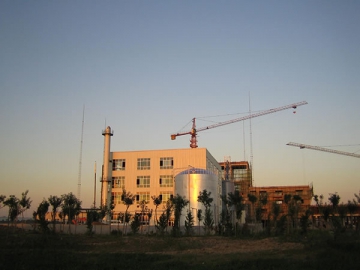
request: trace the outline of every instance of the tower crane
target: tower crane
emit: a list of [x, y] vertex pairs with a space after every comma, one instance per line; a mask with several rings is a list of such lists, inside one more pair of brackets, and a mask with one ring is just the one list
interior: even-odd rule
[[171, 140], [175, 140], [177, 136], [187, 135], [191, 135], [190, 143], [190, 147], [192, 148], [196, 148], [198, 147], [197, 142], [197, 134], [198, 132], [218, 127], [237, 122], [252, 118], [253, 118], [269, 114], [288, 109], [295, 109], [299, 106], [305, 105], [308, 104], [305, 100], [301, 102], [295, 103], [288, 105], [263, 111], [258, 113], [250, 114], [246, 116], [218, 123], [200, 128], [196, 129], [196, 118], [192, 118], [192, 127], [190, 131], [186, 132], [171, 134]]
[[295, 142], [290, 142], [286, 145], [291, 146], [299, 147], [301, 149], [309, 149], [321, 151], [326, 152], [343, 155], [348, 156], [357, 157], [355, 158], [360, 158], [360, 155], [358, 154], [346, 152], [335, 150], [325, 148], [321, 147], [308, 145], [304, 144], [294, 143]]

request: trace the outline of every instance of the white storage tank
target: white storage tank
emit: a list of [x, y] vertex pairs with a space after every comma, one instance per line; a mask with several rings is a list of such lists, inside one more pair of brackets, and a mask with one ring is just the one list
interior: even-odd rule
[[[185, 225], [185, 217], [188, 211], [192, 211], [194, 218], [194, 222], [195, 226], [198, 226], [197, 211], [198, 209], [202, 209], [202, 216], [205, 212], [205, 207], [201, 203], [197, 201], [199, 193], [206, 189], [208, 193], [211, 192], [210, 197], [214, 199], [211, 206], [211, 210], [213, 213], [214, 225], [218, 224], [221, 210], [221, 206], [220, 193], [222, 188], [221, 186], [221, 182], [216, 174], [208, 170], [197, 168], [190, 168], [181, 172], [175, 176], [175, 195], [178, 194], [181, 196], [186, 198], [190, 203], [183, 209], [182, 214], [180, 220], [180, 225], [181, 227]], [[202, 227], [202, 221], [200, 225]]]

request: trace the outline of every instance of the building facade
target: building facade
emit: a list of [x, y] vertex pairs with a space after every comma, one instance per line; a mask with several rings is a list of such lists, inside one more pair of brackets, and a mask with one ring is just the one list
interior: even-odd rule
[[229, 181], [234, 183], [234, 189], [239, 191], [242, 196], [246, 196], [249, 192], [249, 188], [252, 187], [252, 171], [250, 165], [247, 161], [235, 161], [231, 162], [230, 160], [227, 160], [223, 162], [219, 162], [220, 165], [222, 170], [222, 179], [225, 181]]
[[[297, 213], [298, 217], [304, 214], [306, 210], [310, 209], [311, 202], [313, 197], [313, 189], [312, 185], [300, 185], [296, 186], [280, 186], [258, 187], [250, 187], [249, 194], [256, 196], [258, 200], [257, 204], [261, 198], [266, 198], [266, 204], [261, 206], [261, 219], [265, 221], [270, 219], [272, 215], [272, 207], [274, 203], [280, 206], [280, 215], [288, 214], [290, 205], [294, 202], [292, 199], [296, 198]], [[249, 219], [254, 220], [254, 209], [248, 211]], [[247, 196], [244, 199], [250, 210], [253, 207]]]
[[[133, 213], [144, 211], [141, 207], [140, 203], [146, 201], [145, 211], [155, 210], [155, 206], [151, 197], [154, 196], [160, 196], [163, 204], [158, 207], [158, 211], [161, 211], [170, 197], [176, 195], [177, 191], [175, 177], [179, 174], [185, 171], [190, 171], [193, 169], [202, 169], [210, 172], [216, 176], [218, 180], [219, 192], [221, 192], [221, 167], [215, 159], [206, 148], [197, 148], [195, 149], [188, 148], [184, 149], [152, 150], [119, 152], [111, 152], [109, 163], [110, 168], [108, 177], [112, 180], [109, 182], [111, 193], [111, 200], [115, 206], [111, 219], [116, 220], [126, 209], [126, 205], [123, 204], [122, 198], [123, 190], [136, 196], [134, 204], [128, 210]], [[219, 194], [213, 194], [215, 203], [221, 204]], [[106, 189], [106, 184], [103, 183], [102, 187]], [[184, 198], [189, 199], [186, 193]]]

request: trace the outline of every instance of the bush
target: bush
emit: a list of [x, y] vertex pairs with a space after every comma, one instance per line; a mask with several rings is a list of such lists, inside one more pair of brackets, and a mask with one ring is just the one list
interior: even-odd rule
[[111, 235], [118, 235], [122, 236], [122, 234], [123, 234], [121, 230], [112, 230], [111, 233]]

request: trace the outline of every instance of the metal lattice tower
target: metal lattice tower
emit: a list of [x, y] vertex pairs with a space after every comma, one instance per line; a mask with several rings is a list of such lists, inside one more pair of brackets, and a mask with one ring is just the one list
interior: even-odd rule
[[80, 201], [81, 191], [81, 178], [82, 160], [82, 156], [83, 140], [84, 122], [84, 115], [85, 107], [84, 105], [83, 110], [82, 125], [81, 136], [80, 151], [79, 164], [78, 181], [77, 197]]

